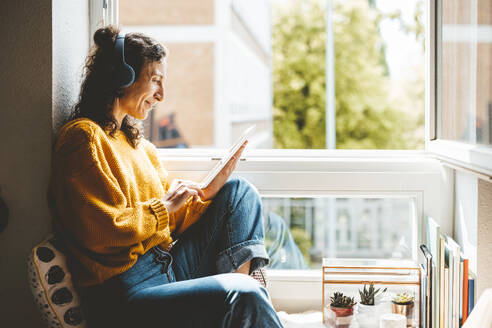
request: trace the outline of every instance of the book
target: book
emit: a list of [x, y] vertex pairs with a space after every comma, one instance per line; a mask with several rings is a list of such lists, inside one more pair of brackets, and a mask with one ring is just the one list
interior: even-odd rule
[[468, 292], [468, 287], [469, 267], [468, 269], [469, 264], [469, 260], [466, 258], [464, 258], [463, 263], [463, 311], [462, 309], [463, 314], [462, 323], [464, 324], [466, 321], [468, 317], [468, 301], [469, 295], [468, 297], [469, 290]]
[[426, 264], [422, 263], [419, 266], [419, 267], [421, 271], [421, 284], [420, 289], [421, 287], [420, 294], [421, 295], [420, 302], [420, 307], [421, 327], [424, 328], [428, 328], [429, 323], [429, 319], [428, 317], [430, 312], [430, 308], [428, 306], [428, 301], [427, 301], [429, 297], [428, 290], [428, 280], [426, 279], [427, 275], [427, 273]]
[[469, 316], [473, 309], [474, 305], [475, 285], [475, 279], [470, 274], [470, 277], [468, 281], [468, 289], [469, 294], [468, 303], [468, 316]]
[[443, 303], [441, 304], [443, 308], [443, 318], [442, 316], [443, 327], [449, 328], [451, 327], [449, 317], [449, 270], [446, 266], [443, 271]]
[[426, 327], [429, 328], [433, 327], [433, 319], [432, 312], [433, 300], [432, 296], [433, 288], [433, 259], [432, 255], [424, 243], [420, 247], [425, 259], [424, 263], [421, 264], [422, 273], [423, 277], [422, 282], [421, 316], [423, 321], [422, 327]]
[[427, 227], [426, 232], [426, 244], [429, 251], [432, 257], [432, 295], [433, 310], [430, 312], [434, 314], [432, 320], [432, 327], [440, 328], [440, 311], [441, 297], [440, 293], [441, 289], [441, 270], [440, 272], [441, 264], [440, 249], [441, 245], [440, 232], [440, 226], [435, 220], [430, 217], [426, 217], [426, 224]]
[[449, 283], [450, 293], [450, 312], [450, 327], [455, 328], [459, 328], [459, 322], [460, 286], [459, 288], [460, 282], [459, 278], [460, 274], [460, 246], [450, 237], [446, 235], [446, 243], [447, 251], [449, 252], [448, 257], [448, 265], [450, 277]]
[[251, 133], [252, 133], [256, 126], [252, 125], [246, 129], [237, 141], [233, 145], [229, 150], [226, 156], [223, 157], [214, 167], [200, 184], [200, 188], [203, 189], [207, 188], [209, 185], [227, 164], [239, 149], [248, 139]]
[[448, 295], [447, 294], [448, 286], [446, 286], [446, 281], [448, 280], [447, 275], [448, 277], [448, 269], [445, 268], [445, 240], [443, 236], [440, 236], [439, 256], [440, 258], [439, 262], [440, 284], [440, 291], [439, 310], [440, 308], [439, 317], [439, 328], [449, 328], [445, 325], [447, 322], [445, 318], [447, 314], [446, 308], [447, 304], [446, 300]]
[[462, 254], [460, 254], [460, 258], [459, 277], [459, 302], [458, 306], [459, 312], [459, 327], [461, 327], [463, 323], [463, 258]]

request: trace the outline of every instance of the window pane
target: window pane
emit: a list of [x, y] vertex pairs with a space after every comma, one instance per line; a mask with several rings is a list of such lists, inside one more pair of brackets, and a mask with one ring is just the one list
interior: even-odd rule
[[125, 32], [143, 32], [156, 38], [169, 49], [165, 101], [157, 105], [145, 122], [145, 134], [157, 147], [228, 148], [249, 125], [256, 124], [256, 130], [249, 143], [248, 148], [322, 149], [327, 148], [354, 149], [422, 149], [424, 145], [424, 0], [245, 0], [217, 1], [207, 0], [167, 1], [145, 0], [139, 1], [119, 0], [119, 18]]
[[289, 198], [275, 197], [263, 197], [263, 210], [265, 226], [265, 237], [267, 249], [271, 259], [270, 267], [274, 269], [294, 269], [321, 268], [323, 257], [338, 258], [393, 259], [411, 259], [414, 235], [416, 221], [415, 214], [413, 210], [414, 202], [412, 198], [341, 198], [329, 197], [309, 198], [293, 197]]
[[442, 45], [439, 50], [442, 58], [440, 79], [441, 93], [438, 99], [439, 103], [438, 124], [438, 138], [461, 141], [476, 144], [492, 145], [492, 135], [489, 130], [492, 123], [492, 36], [492, 3], [488, 0], [467, 1], [463, 0], [452, 0], [448, 1], [441, 1], [442, 19]]

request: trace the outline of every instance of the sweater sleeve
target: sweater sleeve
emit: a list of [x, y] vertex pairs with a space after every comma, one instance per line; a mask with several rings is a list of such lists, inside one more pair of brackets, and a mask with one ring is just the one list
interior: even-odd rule
[[116, 179], [109, 168], [101, 158], [100, 147], [96, 147], [93, 136], [87, 131], [79, 130], [64, 137], [65, 144], [71, 145], [68, 150], [61, 145], [55, 149], [53, 174], [50, 188], [56, 202], [56, 208], [60, 222], [73, 236], [83, 246], [95, 252], [102, 253], [109, 251], [114, 252], [114, 248], [130, 246], [149, 238], [158, 231], [166, 229], [169, 235], [169, 214], [161, 199], [154, 198], [141, 202], [130, 204], [124, 195]]
[[[205, 201], [200, 200], [197, 202], [193, 203], [191, 198], [186, 201], [186, 202], [179, 210], [174, 213], [170, 214], [170, 232], [178, 236], [196, 222], [207, 209], [211, 202], [211, 200]], [[147, 152], [151, 161], [158, 172], [164, 189], [167, 194], [170, 186], [168, 177], [168, 173], [163, 166], [157, 155], [157, 152], [155, 146], [149, 142], [145, 141]]]

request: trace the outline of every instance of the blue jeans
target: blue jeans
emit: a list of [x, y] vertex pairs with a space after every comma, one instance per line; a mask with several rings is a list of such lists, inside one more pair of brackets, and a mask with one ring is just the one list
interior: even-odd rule
[[82, 289], [81, 294], [84, 311], [90, 327], [233, 327], [283, 327], [268, 299], [267, 291], [252, 278], [244, 274], [232, 273], [245, 263], [251, 260], [251, 271], [268, 264], [269, 259], [264, 246], [261, 203], [259, 195], [249, 183], [241, 179], [232, 179], [225, 184], [202, 217], [181, 236], [169, 253], [156, 246], [138, 259], [135, 265], [125, 272], [99, 285]]

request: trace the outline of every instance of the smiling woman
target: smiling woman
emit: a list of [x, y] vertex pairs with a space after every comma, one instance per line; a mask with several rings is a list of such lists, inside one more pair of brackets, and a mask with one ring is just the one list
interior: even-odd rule
[[126, 89], [124, 94], [120, 98], [116, 98], [116, 102], [113, 110], [113, 114], [118, 122], [118, 127], [120, 125], [126, 115], [130, 115], [137, 119], [142, 120], [146, 118], [148, 113], [156, 102], [161, 102], [164, 98], [164, 87], [163, 83], [165, 74], [165, 62], [163, 60], [159, 61], [145, 62], [142, 71], [136, 81], [131, 86]]
[[113, 26], [109, 26], [97, 31], [94, 36], [95, 46], [86, 61], [86, 74], [81, 89], [80, 96], [68, 121], [82, 117], [89, 118], [103, 127], [108, 129], [112, 137], [119, 128], [135, 148], [141, 136], [141, 132], [137, 127], [136, 123], [128, 114], [138, 119], [145, 118], [146, 114], [153, 104], [163, 99], [164, 95], [163, 86], [165, 71], [165, 58], [167, 54], [166, 48], [155, 40], [140, 33], [129, 33], [124, 38], [124, 50], [123, 59], [133, 69], [136, 81], [127, 88], [122, 88], [117, 79], [115, 72], [121, 69], [121, 63], [115, 60], [114, 48], [119, 29]]
[[164, 99], [165, 63], [166, 49], [156, 41], [139, 33], [120, 34], [117, 28], [109, 26], [95, 31], [95, 46], [87, 59], [80, 97], [70, 121], [61, 128], [54, 146], [49, 191], [49, 202], [56, 234], [65, 242], [73, 279], [82, 299], [82, 305], [90, 327], [153, 327], [159, 325], [182, 327], [282, 327], [269, 299], [262, 277], [260, 270], [269, 263], [264, 241], [260, 196], [256, 189], [244, 179], [229, 179], [246, 145], [245, 141], [214, 179], [203, 189], [196, 182], [180, 179], [169, 180], [167, 172], [158, 158], [156, 147], [143, 137], [131, 118], [144, 119], [153, 106]]

